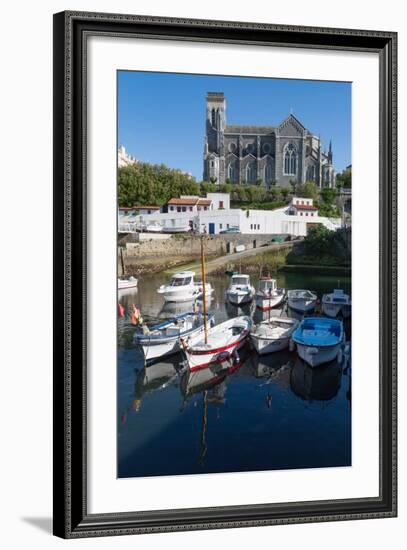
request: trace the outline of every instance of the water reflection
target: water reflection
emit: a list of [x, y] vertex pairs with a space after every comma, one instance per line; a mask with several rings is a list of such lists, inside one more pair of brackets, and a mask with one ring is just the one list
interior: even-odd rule
[[308, 401], [314, 400], [323, 401], [327, 401], [333, 399], [338, 393], [340, 387], [342, 374], [342, 366], [337, 362], [333, 362], [324, 366], [313, 368], [309, 366], [304, 362], [298, 358], [291, 371], [291, 375], [290, 379], [292, 391], [301, 398]]
[[[286, 350], [260, 357], [247, 345], [239, 351], [239, 361], [232, 360], [192, 373], [187, 370], [182, 353], [145, 367], [139, 349], [133, 345], [133, 328], [125, 317], [118, 320], [118, 477], [191, 474], [197, 473], [342, 466], [351, 464], [351, 379], [350, 344], [345, 348], [342, 365], [336, 362], [313, 369], [302, 362], [295, 353]], [[139, 290], [118, 296], [127, 314], [133, 303], [140, 308], [147, 324], [191, 310], [194, 304], [166, 304], [155, 290], [168, 279], [161, 275], [139, 280]], [[262, 312], [254, 307], [254, 303], [236, 307], [224, 302], [224, 291], [228, 283], [227, 276], [209, 279], [215, 290], [214, 298], [208, 303], [208, 312], [215, 314], [216, 324], [236, 315], [251, 314], [256, 324], [272, 316], [287, 315], [286, 306], [270, 312]], [[308, 286], [304, 278], [278, 281], [279, 286], [287, 288], [316, 287], [315, 276]], [[337, 285], [336, 279], [323, 278], [317, 290], [319, 296]], [[346, 320], [345, 327], [349, 340], [351, 333], [351, 322]], [[324, 406], [310, 407], [310, 403], [319, 403]], [[201, 310], [202, 304], [196, 303], [196, 307]]]

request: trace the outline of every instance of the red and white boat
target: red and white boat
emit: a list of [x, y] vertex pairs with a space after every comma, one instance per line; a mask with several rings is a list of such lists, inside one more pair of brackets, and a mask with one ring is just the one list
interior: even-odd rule
[[255, 296], [257, 308], [263, 311], [268, 311], [279, 306], [284, 300], [286, 295], [284, 288], [277, 288], [276, 280], [269, 277], [263, 277], [259, 279], [259, 284], [258, 289]]
[[207, 330], [207, 336], [201, 335], [183, 342], [183, 348], [187, 359], [189, 370], [192, 372], [200, 369], [207, 368], [214, 364], [224, 361], [231, 356], [241, 347], [242, 347], [252, 328], [252, 321], [250, 317], [246, 316], [240, 316], [226, 321]]

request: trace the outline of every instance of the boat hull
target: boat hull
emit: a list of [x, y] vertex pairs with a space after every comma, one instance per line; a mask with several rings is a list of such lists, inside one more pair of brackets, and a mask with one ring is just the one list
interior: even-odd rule
[[253, 300], [253, 293], [251, 292], [246, 293], [238, 292], [233, 292], [227, 291], [226, 293], [226, 297], [229, 302], [234, 305], [241, 305], [249, 303]]
[[[135, 338], [135, 342], [142, 347], [144, 357], [146, 362], [152, 362], [164, 357], [180, 352], [182, 349], [180, 339], [190, 337], [197, 337], [204, 332], [204, 324], [183, 334], [181, 333], [170, 337], [156, 338], [150, 338], [145, 335]], [[207, 320], [212, 323], [211, 319]]]
[[256, 306], [259, 310], [264, 311], [268, 311], [279, 306], [284, 300], [284, 294], [276, 296], [269, 297], [257, 294], [256, 297]]
[[192, 372], [209, 367], [215, 364], [224, 362], [233, 356], [233, 354], [243, 346], [249, 333], [248, 329], [241, 334], [237, 340], [227, 346], [216, 348], [203, 352], [197, 352], [186, 349], [185, 351], [190, 371]]
[[341, 314], [343, 318], [348, 318], [351, 313], [351, 305], [335, 304], [323, 302], [322, 305], [322, 312], [329, 317], [334, 318]]
[[314, 311], [316, 303], [316, 300], [296, 299], [292, 299], [288, 298], [288, 304], [289, 308], [295, 311], [302, 313], [306, 313]]
[[341, 348], [341, 343], [331, 346], [322, 346], [324, 347], [311, 346], [297, 343], [297, 352], [301, 359], [302, 359], [308, 364], [312, 367], [316, 367], [326, 363], [328, 363], [336, 359], [338, 355]]
[[162, 291], [158, 292], [163, 296], [165, 302], [189, 302], [194, 300], [196, 296], [196, 291], [195, 287], [191, 287], [186, 289], [185, 288], [178, 290], [180, 291], [174, 290]]
[[291, 336], [280, 338], [275, 339], [257, 335], [252, 333], [250, 336], [253, 345], [256, 351], [260, 355], [264, 355], [283, 350], [289, 347], [290, 337]]
[[138, 284], [138, 281], [136, 280], [134, 281], [119, 281], [118, 286], [118, 290], [125, 290], [137, 288]]

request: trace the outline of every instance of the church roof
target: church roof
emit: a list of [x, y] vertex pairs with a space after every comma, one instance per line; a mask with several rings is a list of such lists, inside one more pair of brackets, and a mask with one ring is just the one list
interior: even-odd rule
[[243, 125], [226, 125], [224, 132], [226, 133], [237, 134], [271, 134], [274, 130], [274, 126], [265, 126]]

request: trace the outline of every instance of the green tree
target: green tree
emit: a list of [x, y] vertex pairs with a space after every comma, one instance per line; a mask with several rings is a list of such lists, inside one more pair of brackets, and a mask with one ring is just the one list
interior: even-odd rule
[[323, 202], [328, 205], [332, 205], [334, 201], [337, 196], [337, 192], [336, 189], [332, 188], [323, 188], [320, 193]]
[[285, 187], [284, 186], [281, 190], [281, 194], [283, 199], [286, 200], [287, 200], [288, 195], [289, 193], [289, 189]]
[[349, 167], [348, 168], [342, 171], [342, 173], [337, 174], [336, 179], [337, 186], [339, 185], [344, 188], [351, 188], [352, 186], [352, 169], [353, 168]]
[[306, 183], [298, 185], [297, 184], [296, 194], [297, 196], [307, 198], [311, 198], [315, 200], [318, 198], [318, 188], [314, 182], [306, 182]]

